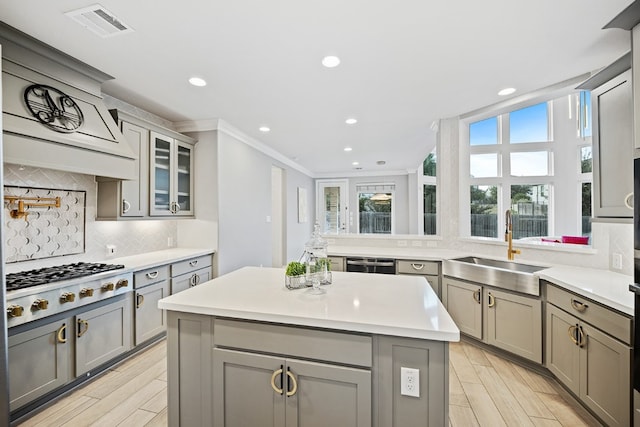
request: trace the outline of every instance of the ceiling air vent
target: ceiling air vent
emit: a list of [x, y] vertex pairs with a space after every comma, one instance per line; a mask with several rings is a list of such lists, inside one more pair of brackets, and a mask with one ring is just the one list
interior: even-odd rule
[[107, 10], [102, 6], [98, 4], [64, 13], [69, 17], [77, 22], [84, 27], [90, 30], [100, 36], [104, 38], [135, 31], [119, 19], [113, 14]]

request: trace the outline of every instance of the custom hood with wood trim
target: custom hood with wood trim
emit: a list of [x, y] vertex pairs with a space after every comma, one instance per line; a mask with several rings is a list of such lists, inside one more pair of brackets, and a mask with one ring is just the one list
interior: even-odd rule
[[119, 179], [136, 179], [137, 157], [102, 101], [101, 84], [112, 77], [5, 24], [0, 21], [0, 44], [2, 51], [2, 101], [3, 161], [8, 163], [53, 169]]

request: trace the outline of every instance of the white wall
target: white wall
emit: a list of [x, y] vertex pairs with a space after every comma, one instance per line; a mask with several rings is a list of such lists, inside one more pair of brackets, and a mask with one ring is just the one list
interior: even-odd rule
[[285, 200], [287, 261], [298, 259], [303, 251], [305, 242], [309, 239], [312, 228], [312, 223], [298, 223], [297, 187], [302, 187], [308, 190], [307, 212], [313, 212], [314, 189], [312, 179], [250, 146], [239, 139], [223, 131], [208, 131], [189, 134], [199, 141], [196, 147], [196, 220], [178, 224], [179, 245], [214, 247], [217, 252], [215, 257], [216, 275], [221, 275], [245, 266], [272, 266], [272, 225], [266, 218], [272, 215], [271, 174], [274, 165], [283, 169], [286, 188], [284, 196]]

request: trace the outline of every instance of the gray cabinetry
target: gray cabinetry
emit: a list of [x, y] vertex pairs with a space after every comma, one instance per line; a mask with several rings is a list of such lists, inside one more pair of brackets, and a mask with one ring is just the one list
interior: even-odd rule
[[324, 426], [371, 427], [371, 372], [368, 370], [238, 351], [216, 348], [213, 352], [213, 368], [214, 426], [226, 427], [258, 425], [263, 426]]
[[594, 217], [633, 217], [633, 211], [628, 200], [633, 190], [633, 162], [634, 154], [632, 80], [630, 69], [592, 91], [593, 133], [593, 147]]
[[538, 363], [542, 363], [542, 304], [539, 299], [517, 295], [494, 289], [485, 289], [486, 315], [487, 334], [486, 339], [487, 343]]
[[443, 302], [461, 332], [482, 341], [538, 363], [542, 363], [542, 304], [539, 298], [525, 296], [470, 282], [466, 282], [446, 277], [444, 279]]
[[205, 282], [212, 279], [212, 255], [205, 255], [174, 263], [171, 266], [171, 295], [176, 293]]
[[445, 277], [443, 281], [444, 288], [443, 293], [443, 302], [452, 318], [462, 333], [469, 335], [477, 339], [482, 340], [483, 336], [482, 331], [482, 286], [477, 284], [465, 282]]
[[111, 180], [100, 177], [96, 178], [98, 182], [97, 219], [112, 219], [139, 218], [148, 216], [148, 199], [149, 177], [148, 159], [149, 147], [149, 130], [141, 126], [121, 120], [119, 124], [121, 130], [137, 157], [136, 164], [136, 180]]
[[132, 348], [131, 332], [132, 328], [131, 321], [132, 317], [131, 300], [131, 292], [109, 303], [81, 313], [75, 316], [76, 331], [75, 336], [76, 355], [75, 362], [76, 376], [79, 376], [128, 351]]
[[[631, 349], [628, 342], [622, 342], [615, 338], [605, 329], [600, 329], [603, 325], [624, 323], [628, 318], [622, 314], [611, 311], [592, 301], [581, 299], [577, 301], [578, 297], [548, 285], [548, 301], [546, 313], [546, 367], [564, 384], [589, 408], [609, 426], [629, 426], [631, 414]], [[559, 308], [568, 298], [579, 303], [574, 303], [570, 313]], [[594, 324], [589, 323], [585, 318], [592, 320]]]
[[134, 337], [135, 345], [138, 345], [166, 331], [166, 313], [162, 310], [158, 308], [158, 301], [163, 298], [169, 295], [169, 279], [168, 266], [161, 266], [134, 273], [135, 299], [135, 328]]
[[440, 267], [441, 263], [436, 261], [408, 260], [397, 260], [396, 265], [396, 270], [397, 274], [420, 275], [425, 277], [439, 298], [442, 299], [441, 281], [440, 274]]
[[193, 184], [194, 179], [193, 164], [193, 145], [175, 137], [171, 137], [157, 132], [151, 132], [150, 157], [150, 216], [190, 216], [194, 215]]
[[344, 257], [336, 256], [329, 256], [330, 266], [331, 271], [345, 271], [345, 259]]
[[[73, 319], [67, 318], [9, 336], [8, 341], [8, 350], [9, 372], [12, 373], [9, 377], [10, 410], [13, 411], [67, 383], [73, 376], [70, 370], [71, 345], [73, 333]], [[14, 373], [24, 373], [24, 375], [18, 375]]]

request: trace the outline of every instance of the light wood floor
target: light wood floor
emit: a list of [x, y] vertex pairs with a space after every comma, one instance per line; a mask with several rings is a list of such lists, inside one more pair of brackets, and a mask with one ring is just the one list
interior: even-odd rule
[[[553, 380], [506, 360], [467, 342], [450, 344], [450, 427], [492, 426], [596, 426], [600, 425]], [[91, 382], [79, 388], [36, 415], [18, 425], [39, 427], [124, 426], [138, 427], [147, 426], [167, 426], [166, 392], [167, 388], [166, 367], [166, 341], [163, 340], [136, 356], [115, 367]]]

